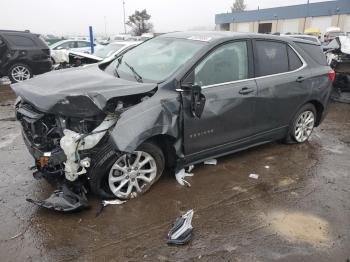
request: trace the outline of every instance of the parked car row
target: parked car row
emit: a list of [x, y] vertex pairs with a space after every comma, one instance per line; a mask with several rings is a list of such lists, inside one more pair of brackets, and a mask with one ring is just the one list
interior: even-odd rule
[[[141, 41], [125, 41], [113, 42], [107, 45], [94, 44], [95, 53], [91, 54], [90, 42], [82, 39], [70, 39], [58, 41], [49, 46], [39, 34], [34, 34], [28, 31], [0, 30], [0, 78], [6, 76], [9, 78], [12, 83], [20, 82], [28, 79], [36, 75], [51, 71], [53, 69], [79, 66], [84, 64], [88, 64], [100, 62], [105, 59], [113, 59], [120, 53], [122, 53], [139, 44]], [[59, 62], [61, 65], [52, 67]]]
[[145, 193], [163, 174], [165, 167], [169, 167], [176, 172], [189, 165], [276, 140], [282, 140], [288, 143], [302, 143], [308, 140], [314, 128], [319, 125], [325, 117], [334, 74], [327, 64], [326, 58], [318, 44], [300, 39], [267, 35], [233, 33], [229, 32], [178, 32], [162, 35], [142, 43], [113, 60], [87, 66], [48, 73], [25, 82], [12, 86], [18, 97], [16, 105], [16, 115], [23, 128], [23, 137], [28, 149], [35, 159], [36, 175], [48, 178], [58, 176], [69, 183], [74, 196], [71, 205], [67, 204], [71, 198], [65, 196], [67, 190], [46, 200], [33, 202], [42, 206], [62, 211], [82, 207], [86, 202], [83, 191], [76, 189], [85, 186], [100, 197], [129, 199]]
[[46, 43], [41, 39], [40, 35], [31, 33], [28, 31], [18, 31], [0, 30], [0, 77], [7, 76], [13, 82], [20, 82], [29, 79], [35, 74], [39, 74], [47, 72], [51, 70], [52, 64], [50, 54], [50, 50]]

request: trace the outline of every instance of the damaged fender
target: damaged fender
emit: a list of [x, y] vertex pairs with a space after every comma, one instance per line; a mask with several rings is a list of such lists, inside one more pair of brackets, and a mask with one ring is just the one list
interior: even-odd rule
[[[167, 91], [167, 99], [160, 99], [160, 103], [156, 96], [161, 95], [157, 93], [150, 99], [148, 99], [132, 107], [123, 113], [117, 122], [115, 128], [111, 131], [110, 135], [116, 146], [119, 151], [132, 152], [143, 142], [147, 139], [159, 135], [168, 135], [174, 138], [178, 139], [182, 136], [179, 133], [178, 121], [180, 113], [180, 103], [178, 100], [179, 95], [175, 92]], [[180, 143], [176, 143], [175, 149], [178, 156], [180, 155], [181, 148]]]

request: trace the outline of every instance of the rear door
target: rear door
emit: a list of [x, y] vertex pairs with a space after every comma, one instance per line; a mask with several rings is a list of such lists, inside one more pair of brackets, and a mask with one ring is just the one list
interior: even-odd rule
[[256, 126], [259, 132], [276, 131], [284, 129], [288, 126], [297, 109], [304, 103], [312, 91], [310, 81], [310, 74], [305, 61], [296, 51], [292, 46], [285, 42], [266, 40], [254, 40], [254, 59], [256, 78], [256, 82], [258, 87], [257, 104], [257, 115]]
[[255, 80], [249, 78], [252, 76], [251, 67], [252, 63], [251, 42], [247, 39], [223, 44], [212, 51], [194, 68], [192, 75], [193, 79], [183, 81], [193, 83], [202, 87], [202, 94], [207, 98], [201, 118], [196, 118], [192, 116], [190, 108], [190, 94], [185, 92], [182, 94], [183, 98], [184, 111], [184, 146], [186, 155], [199, 155], [206, 152], [224, 148], [232, 142], [249, 136], [254, 133], [253, 125], [255, 116], [255, 103], [257, 91]]

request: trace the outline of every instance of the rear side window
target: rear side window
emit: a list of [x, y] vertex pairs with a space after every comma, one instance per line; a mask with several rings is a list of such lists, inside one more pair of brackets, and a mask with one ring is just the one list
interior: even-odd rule
[[256, 76], [260, 76], [271, 75], [285, 72], [289, 71], [287, 48], [286, 44], [278, 42], [268, 41], [263, 41], [259, 40], [255, 42], [256, 57], [255, 68]]
[[86, 47], [90, 47], [90, 43], [89, 42], [79, 41], [77, 43], [77, 47], [79, 48]]
[[290, 46], [288, 46], [288, 50], [289, 64], [289, 70], [292, 71], [297, 69], [301, 67], [303, 64], [299, 57], [298, 56]]
[[36, 45], [34, 41], [30, 38], [25, 36], [15, 35], [7, 35], [6, 37], [9, 41], [11, 43], [16, 46], [23, 47], [35, 47]]
[[327, 62], [326, 57], [323, 52], [320, 46], [316, 45], [303, 43], [295, 42], [298, 46], [304, 50], [314, 61], [321, 65], [327, 65]]
[[247, 44], [245, 40], [241, 42], [235, 42], [223, 45], [219, 47], [210, 54], [195, 68], [194, 75], [194, 83], [201, 86], [206, 86], [216, 84], [224, 83], [248, 78], [248, 63]]

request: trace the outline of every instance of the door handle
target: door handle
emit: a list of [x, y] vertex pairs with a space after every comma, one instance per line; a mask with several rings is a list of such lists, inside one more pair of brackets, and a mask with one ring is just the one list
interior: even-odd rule
[[245, 95], [250, 93], [254, 92], [254, 89], [252, 88], [247, 87], [243, 87], [243, 88], [239, 90], [239, 94]]
[[297, 80], [295, 81], [300, 83], [304, 81], [305, 79], [305, 77], [301, 76], [300, 76], [296, 79]]

